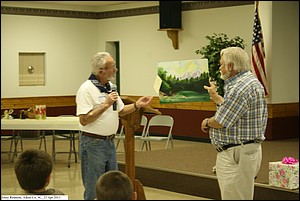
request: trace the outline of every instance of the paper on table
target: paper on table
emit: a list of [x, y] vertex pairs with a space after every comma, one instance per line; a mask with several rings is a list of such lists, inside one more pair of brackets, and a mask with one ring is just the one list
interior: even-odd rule
[[156, 93], [159, 94], [160, 89], [162, 81], [162, 80], [157, 74], [155, 81], [154, 82], [154, 86], [153, 87]]

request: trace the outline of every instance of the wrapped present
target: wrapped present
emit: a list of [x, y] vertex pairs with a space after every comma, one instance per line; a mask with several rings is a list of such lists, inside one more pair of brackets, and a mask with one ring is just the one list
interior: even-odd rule
[[282, 161], [273, 162], [269, 162], [269, 185], [283, 188], [288, 189], [298, 189], [299, 187], [299, 161], [291, 157], [284, 157]]
[[36, 105], [35, 114], [35, 119], [46, 119], [46, 105]]

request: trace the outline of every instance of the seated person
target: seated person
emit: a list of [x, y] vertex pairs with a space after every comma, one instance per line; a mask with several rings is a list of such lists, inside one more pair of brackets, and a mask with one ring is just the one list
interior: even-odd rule
[[47, 152], [40, 150], [33, 149], [29, 149], [21, 153], [16, 162], [14, 166], [15, 173], [20, 186], [24, 190], [26, 194], [33, 195], [64, 195], [64, 193], [58, 190], [52, 188], [46, 189], [50, 182], [50, 179], [53, 167], [52, 158]]
[[134, 193], [134, 188], [131, 179], [124, 173], [120, 171], [116, 170], [111, 170], [101, 175], [98, 180], [96, 186], [96, 199], [99, 200], [137, 200], [137, 195], [135, 191]]

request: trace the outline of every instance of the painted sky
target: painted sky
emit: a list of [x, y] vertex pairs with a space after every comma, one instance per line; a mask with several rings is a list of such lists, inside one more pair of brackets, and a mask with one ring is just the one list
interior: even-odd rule
[[197, 59], [193, 60], [186, 60], [176, 61], [160, 62], [158, 63], [158, 67], [160, 67], [164, 69], [167, 73], [167, 75], [173, 75], [179, 78], [182, 77], [183, 77], [188, 74], [195, 74], [206, 72], [208, 72], [208, 60], [206, 59]]

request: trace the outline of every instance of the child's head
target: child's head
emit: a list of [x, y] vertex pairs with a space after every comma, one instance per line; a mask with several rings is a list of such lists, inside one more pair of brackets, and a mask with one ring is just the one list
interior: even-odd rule
[[37, 190], [42, 189], [48, 185], [50, 181], [50, 176], [52, 171], [53, 165], [51, 157], [47, 152], [40, 150], [33, 149], [29, 149], [21, 153], [16, 162], [14, 168], [20, 187], [26, 191], [31, 192]]
[[97, 200], [135, 200], [136, 198], [136, 193], [134, 192], [134, 188], [131, 179], [124, 173], [120, 171], [116, 170], [111, 170], [101, 175], [98, 180], [96, 186], [96, 194]]

